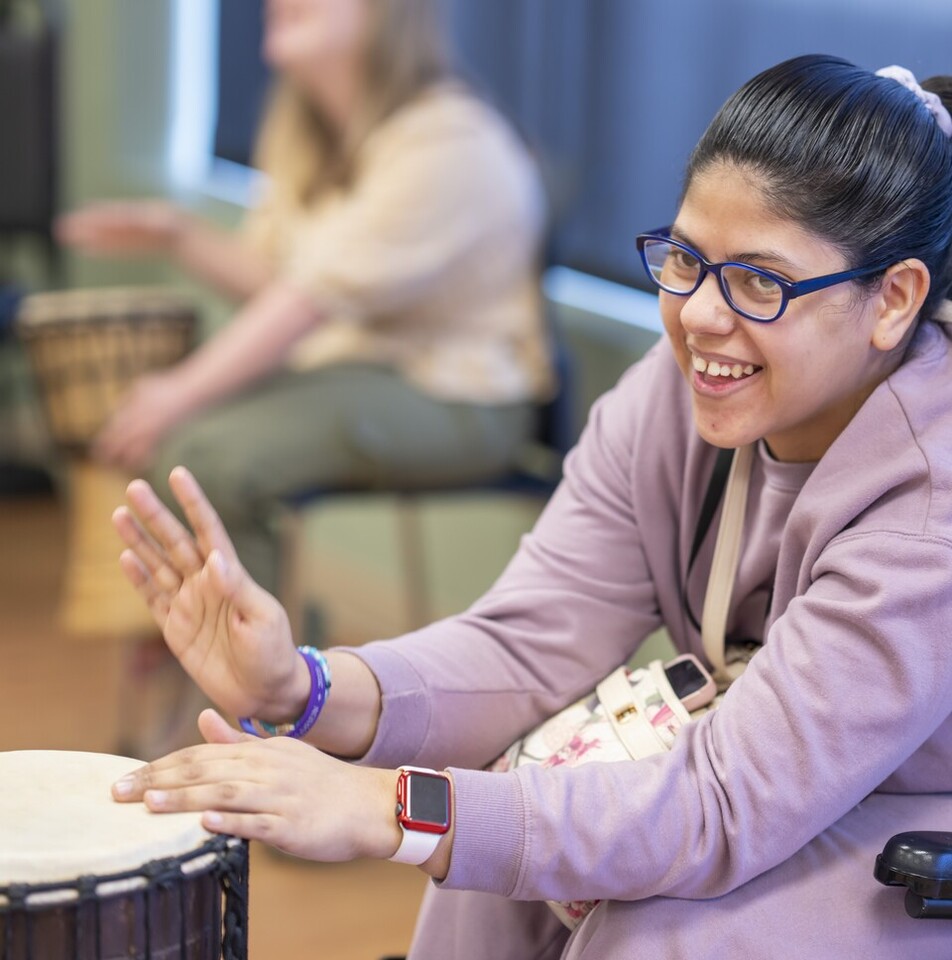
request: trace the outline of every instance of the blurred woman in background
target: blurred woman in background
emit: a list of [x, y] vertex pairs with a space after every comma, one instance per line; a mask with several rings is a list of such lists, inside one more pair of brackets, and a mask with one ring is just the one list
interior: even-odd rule
[[169, 202], [99, 202], [60, 218], [60, 241], [90, 256], [164, 255], [240, 304], [233, 318], [180, 365], [141, 379], [99, 435], [94, 452], [104, 461], [162, 479], [179, 463], [189, 466], [228, 525], [244, 566], [272, 593], [279, 587], [279, 550], [272, 519], [279, 498], [310, 488], [462, 483], [499, 474], [508, 468], [533, 430], [535, 406], [552, 388], [538, 280], [539, 250], [545, 223], [545, 202], [537, 170], [525, 147], [501, 118], [452, 74], [434, 0], [267, 0], [263, 52], [277, 79], [260, 131], [255, 157], [266, 178], [266, 190], [237, 233], [222, 231]]

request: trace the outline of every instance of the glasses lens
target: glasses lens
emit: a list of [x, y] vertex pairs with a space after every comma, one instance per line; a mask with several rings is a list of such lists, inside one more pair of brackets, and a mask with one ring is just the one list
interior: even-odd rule
[[697, 285], [700, 271], [700, 261], [688, 251], [674, 244], [659, 240], [646, 240], [643, 249], [645, 262], [650, 276], [663, 289], [670, 292], [683, 294], [693, 292]]
[[780, 313], [783, 302], [783, 290], [776, 280], [769, 275], [753, 269], [737, 265], [723, 267], [721, 276], [725, 294], [733, 307], [752, 318], [763, 320], [772, 320]]

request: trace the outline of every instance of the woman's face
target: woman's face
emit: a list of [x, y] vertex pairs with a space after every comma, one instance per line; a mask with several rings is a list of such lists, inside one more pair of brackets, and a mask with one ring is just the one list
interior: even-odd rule
[[305, 90], [320, 86], [324, 78], [334, 79], [342, 68], [355, 70], [360, 68], [369, 38], [370, 26], [370, 0], [267, 0], [262, 57], [275, 70], [289, 77]]
[[[702, 437], [719, 447], [737, 447], [765, 437], [773, 456], [786, 461], [818, 460], [891, 367], [886, 355], [871, 343], [875, 319], [872, 301], [854, 283], [845, 283], [791, 300], [782, 316], [773, 323], [758, 323], [739, 316], [726, 304], [714, 276], [709, 274], [689, 298], [660, 292], [661, 315], [680, 367], [691, 389], [695, 423]], [[740, 261], [764, 268], [795, 282], [850, 268], [837, 248], [792, 222], [773, 216], [756, 173], [732, 166], [716, 164], [695, 175], [674, 224], [674, 235], [711, 262]], [[706, 365], [717, 363], [725, 375], [713, 375]]]

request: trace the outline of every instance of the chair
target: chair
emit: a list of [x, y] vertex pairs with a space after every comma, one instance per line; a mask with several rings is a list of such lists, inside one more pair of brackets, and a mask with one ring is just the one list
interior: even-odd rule
[[456, 486], [412, 487], [378, 487], [362, 490], [350, 488], [315, 488], [296, 493], [283, 500], [280, 521], [283, 562], [281, 597], [299, 643], [320, 643], [321, 626], [318, 610], [305, 602], [302, 579], [305, 557], [304, 512], [339, 496], [393, 494], [396, 500], [398, 546], [408, 618], [413, 629], [426, 625], [431, 620], [426, 584], [424, 547], [421, 526], [421, 502], [428, 496], [515, 496], [531, 498], [544, 502], [551, 495], [561, 478], [561, 462], [575, 440], [574, 399], [572, 361], [568, 348], [558, 336], [553, 336], [553, 361], [558, 383], [557, 393], [551, 400], [539, 407], [536, 434], [517, 464], [505, 475], [494, 479]]

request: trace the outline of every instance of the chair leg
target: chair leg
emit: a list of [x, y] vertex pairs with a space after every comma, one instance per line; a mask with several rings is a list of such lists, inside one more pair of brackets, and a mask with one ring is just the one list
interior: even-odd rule
[[406, 608], [410, 629], [418, 629], [430, 623], [427, 597], [425, 559], [419, 498], [412, 494], [398, 494], [396, 502], [398, 533], [401, 566], [405, 584]]

